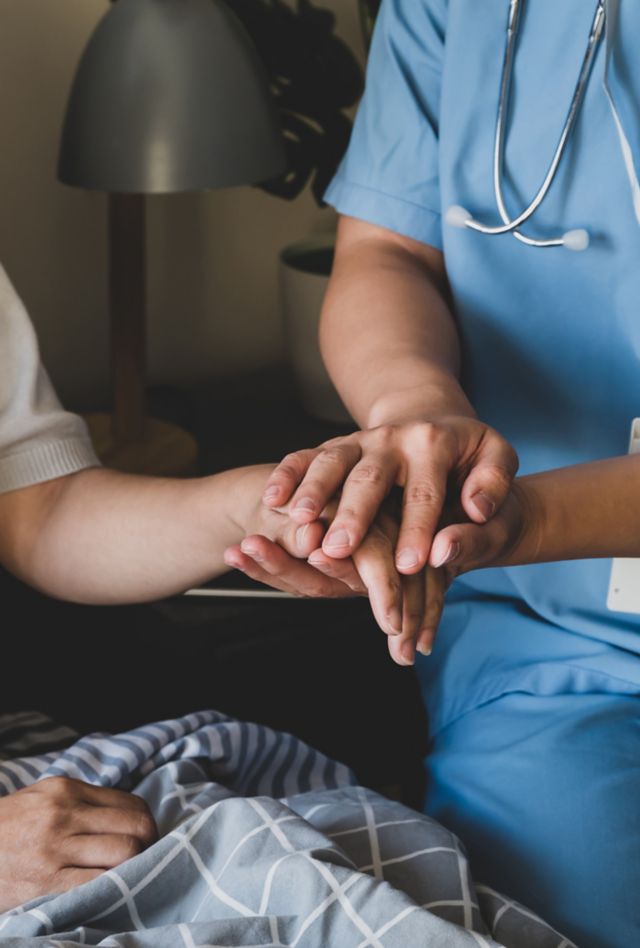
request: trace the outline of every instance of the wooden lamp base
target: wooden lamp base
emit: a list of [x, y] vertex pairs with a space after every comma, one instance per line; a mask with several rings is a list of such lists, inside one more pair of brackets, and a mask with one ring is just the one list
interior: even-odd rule
[[143, 431], [139, 438], [129, 441], [118, 441], [113, 432], [113, 417], [105, 413], [92, 413], [84, 416], [88, 426], [94, 447], [99, 458], [106, 466], [128, 473], [162, 476], [186, 477], [196, 473], [198, 449], [195, 439], [187, 432], [173, 424], [149, 418], [145, 420]]

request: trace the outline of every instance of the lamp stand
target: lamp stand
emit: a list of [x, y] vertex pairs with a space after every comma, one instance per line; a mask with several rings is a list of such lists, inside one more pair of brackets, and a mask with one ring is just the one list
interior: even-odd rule
[[131, 473], [182, 476], [194, 473], [197, 457], [197, 445], [195, 439], [176, 425], [148, 418], [146, 412], [145, 373], [146, 335], [146, 233], [145, 196], [140, 194], [108, 194], [109, 259], [109, 302], [113, 415], [96, 413], [85, 416], [97, 454], [105, 465]]

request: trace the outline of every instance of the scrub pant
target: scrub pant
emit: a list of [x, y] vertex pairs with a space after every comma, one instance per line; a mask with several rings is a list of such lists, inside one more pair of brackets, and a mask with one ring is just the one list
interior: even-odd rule
[[469, 855], [475, 878], [530, 907], [581, 948], [637, 948], [640, 944], [640, 698], [611, 692], [543, 695], [509, 692], [469, 712], [437, 732], [427, 759], [428, 783], [425, 811], [458, 834]]

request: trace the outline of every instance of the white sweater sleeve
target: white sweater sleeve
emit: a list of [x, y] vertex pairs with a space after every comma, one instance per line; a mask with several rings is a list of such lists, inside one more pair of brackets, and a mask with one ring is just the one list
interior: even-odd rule
[[24, 306], [18, 297], [2, 266], [0, 266], [0, 493], [42, 482], [99, 464], [83, 420], [62, 408], [40, 359], [36, 334]]

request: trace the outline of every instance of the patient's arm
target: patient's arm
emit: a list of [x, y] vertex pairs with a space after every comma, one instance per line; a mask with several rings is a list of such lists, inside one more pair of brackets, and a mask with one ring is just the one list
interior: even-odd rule
[[0, 799], [0, 913], [37, 897], [62, 892], [88, 881], [144, 850], [157, 839], [157, 829], [146, 803], [139, 797], [123, 791], [93, 786], [70, 778], [56, 777], [42, 780], [27, 788]]
[[[249, 534], [260, 533], [276, 541], [295, 556], [304, 558], [321, 543], [324, 529], [319, 522], [302, 529], [282, 513], [264, 508], [260, 498], [272, 466], [266, 465], [234, 470], [202, 479], [180, 480], [139, 477], [96, 468], [0, 495], [0, 563], [25, 581], [51, 595], [81, 602], [110, 603], [150, 600], [172, 595], [228, 569], [223, 557], [224, 550]], [[352, 592], [346, 584], [323, 577], [303, 562], [303, 568], [313, 575], [318, 595], [346, 595]]]

